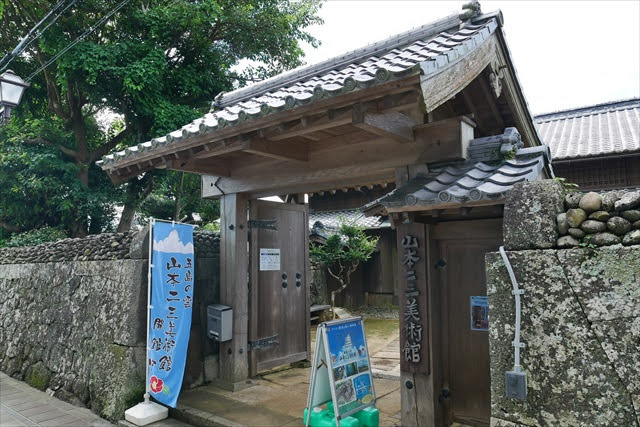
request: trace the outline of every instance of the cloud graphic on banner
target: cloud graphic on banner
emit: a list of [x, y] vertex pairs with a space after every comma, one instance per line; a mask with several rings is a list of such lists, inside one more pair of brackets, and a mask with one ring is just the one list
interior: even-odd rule
[[160, 241], [154, 241], [154, 245], [153, 250], [159, 252], [171, 253], [194, 254], [194, 245], [190, 242], [185, 245], [180, 239], [177, 230], [173, 230], [166, 238]]

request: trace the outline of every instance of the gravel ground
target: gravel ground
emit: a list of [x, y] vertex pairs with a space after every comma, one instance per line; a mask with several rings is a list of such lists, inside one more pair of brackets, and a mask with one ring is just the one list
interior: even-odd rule
[[362, 306], [355, 309], [348, 310], [350, 313], [357, 316], [361, 316], [364, 318], [372, 318], [395, 319], [399, 319], [399, 308], [396, 306], [374, 307], [375, 306]]

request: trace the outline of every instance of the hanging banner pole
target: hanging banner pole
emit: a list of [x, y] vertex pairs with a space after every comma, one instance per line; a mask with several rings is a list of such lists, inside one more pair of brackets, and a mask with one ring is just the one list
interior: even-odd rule
[[145, 387], [144, 402], [149, 403], [150, 392], [149, 373], [149, 344], [151, 308], [151, 295], [152, 263], [153, 226], [155, 222], [155, 218], [151, 218], [149, 224], [149, 234], [148, 257], [147, 298], [147, 310], [146, 337], [145, 346], [146, 350], [145, 365]]
[[145, 372], [145, 386], [144, 401], [125, 411], [125, 420], [139, 426], [144, 426], [151, 423], [168, 418], [168, 408], [157, 403], [150, 401], [149, 360], [149, 339], [150, 331], [151, 305], [151, 290], [152, 270], [153, 266], [152, 261], [153, 230], [155, 221], [152, 217], [149, 223], [149, 232], [148, 236], [149, 240], [147, 292], [147, 313], [145, 351], [146, 349]]

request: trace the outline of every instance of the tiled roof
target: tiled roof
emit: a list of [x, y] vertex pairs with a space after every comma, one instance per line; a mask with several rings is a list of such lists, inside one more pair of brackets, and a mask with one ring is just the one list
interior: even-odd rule
[[434, 74], [451, 62], [466, 55], [489, 38], [498, 26], [498, 17], [492, 17], [477, 25], [468, 24], [454, 32], [444, 31], [458, 26], [460, 22], [457, 15], [451, 16], [322, 63], [278, 76], [258, 84], [223, 95], [213, 105], [222, 109], [210, 113], [169, 134], [103, 157], [98, 164], [105, 168], [118, 161], [171, 144], [177, 144], [191, 137], [208, 133], [277, 112], [312, 103], [322, 99], [365, 88], [387, 81], [421, 73], [425, 75]]
[[376, 201], [369, 204], [365, 210], [379, 204], [387, 208], [402, 207], [416, 205], [437, 208], [441, 206], [455, 204], [473, 203], [485, 200], [497, 200], [503, 198], [510, 189], [517, 183], [524, 181], [533, 181], [540, 177], [549, 159], [548, 148], [544, 146], [519, 149], [513, 160], [504, 161], [496, 165], [482, 162], [472, 163], [467, 162], [431, 169], [430, 173], [412, 179], [408, 183]]
[[640, 154], [640, 97], [634, 99], [609, 103], [541, 115], [534, 117], [542, 141], [550, 147], [554, 160], [565, 160], [634, 153]]
[[323, 228], [327, 230], [333, 230], [337, 229], [342, 218], [349, 223], [353, 223], [358, 226], [368, 229], [389, 228], [390, 224], [385, 217], [379, 216], [372, 216], [368, 217], [363, 214], [361, 210], [357, 209], [349, 209], [351, 210], [346, 210], [319, 212], [309, 212], [309, 229], [312, 230], [318, 221], [322, 224]]

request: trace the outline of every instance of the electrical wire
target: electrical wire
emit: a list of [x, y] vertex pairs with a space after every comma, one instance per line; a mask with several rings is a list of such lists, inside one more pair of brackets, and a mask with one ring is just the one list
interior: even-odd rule
[[114, 14], [127, 4], [131, 0], [124, 0], [108, 13], [101, 19], [89, 28], [82, 34], [53, 57], [29, 76], [26, 80], [27, 83], [41, 71], [43, 70], [65, 53], [90, 34], [101, 25]]
[[52, 21], [30, 41], [26, 44], [22, 50], [23, 51], [31, 45], [31, 43], [44, 34], [48, 28], [56, 22], [63, 13], [76, 3], [76, 0], [72, 0], [60, 13], [56, 15]]
[[[38, 28], [54, 14], [59, 9], [63, 6], [66, 0], [62, 0], [54, 6], [54, 8], [41, 19], [22, 39], [12, 52], [6, 54], [0, 61], [0, 71], [4, 71], [12, 61], [14, 59], [18, 56], [45, 32], [50, 26], [56, 22], [63, 13], [78, 0], [72, 0], [63, 10], [59, 12], [43, 30], [38, 31]], [[37, 32], [37, 34], [33, 34]]]

